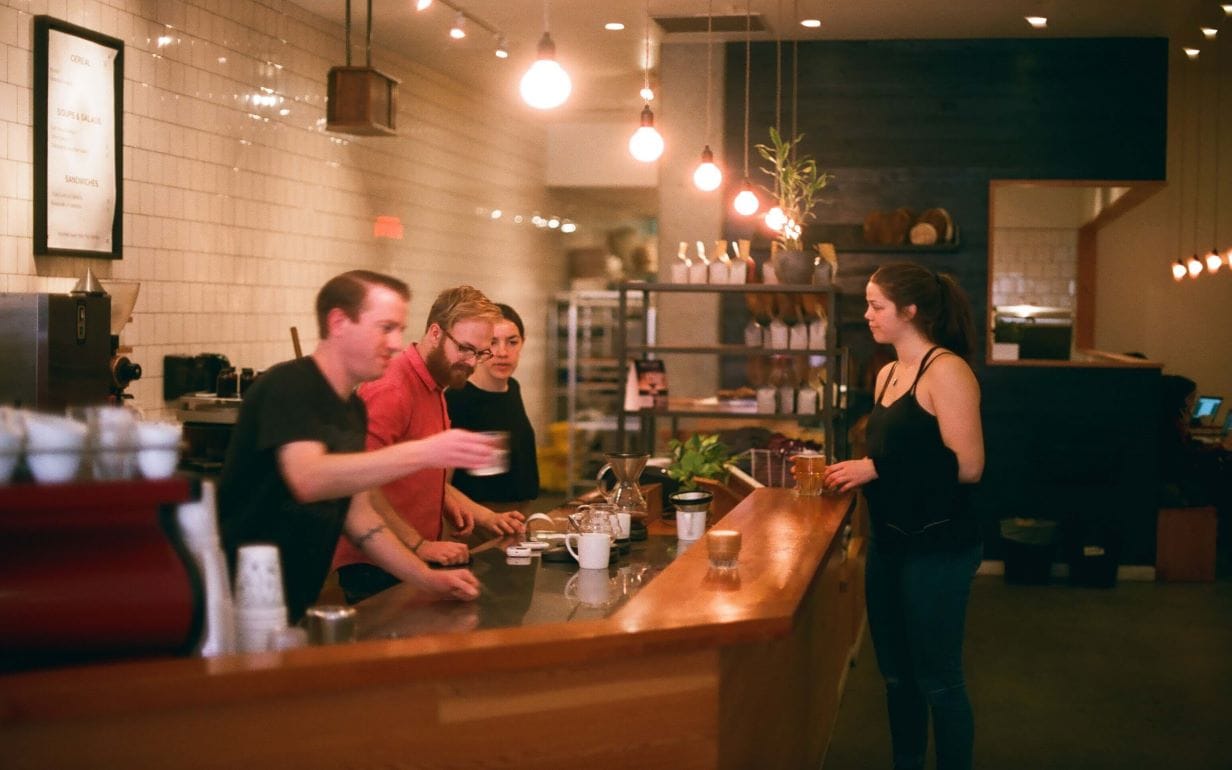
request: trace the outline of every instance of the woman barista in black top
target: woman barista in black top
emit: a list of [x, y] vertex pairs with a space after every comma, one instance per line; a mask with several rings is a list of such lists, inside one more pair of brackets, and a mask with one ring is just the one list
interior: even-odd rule
[[963, 678], [961, 653], [969, 585], [982, 557], [978, 526], [967, 504], [967, 490], [982, 477], [984, 458], [978, 383], [964, 357], [972, 352], [974, 337], [969, 302], [954, 280], [915, 264], [886, 265], [875, 272], [866, 288], [866, 318], [875, 341], [893, 346], [897, 357], [877, 374], [875, 406], [867, 422], [868, 457], [833, 464], [826, 470], [825, 485], [843, 492], [863, 486], [873, 530], [866, 571], [866, 595], [869, 624], [881, 673], [885, 680], [895, 768], [924, 768], [931, 711], [938, 770], [972, 768], [973, 717]]
[[503, 319], [494, 326], [491, 359], [478, 365], [463, 389], [445, 391], [451, 426], [476, 431], [507, 431], [509, 435], [509, 472], [487, 476], [475, 476], [461, 469], [455, 471], [451, 483], [470, 498], [496, 511], [520, 510], [540, 494], [534, 430], [525, 412], [518, 382], [512, 376], [518, 365], [524, 339], [524, 325], [518, 313], [508, 305], [498, 303]]

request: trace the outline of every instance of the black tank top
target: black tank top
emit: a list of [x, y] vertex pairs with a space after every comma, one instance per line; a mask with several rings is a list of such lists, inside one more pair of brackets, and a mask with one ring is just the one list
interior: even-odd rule
[[916, 399], [916, 389], [921, 377], [934, 360], [949, 352], [933, 346], [922, 358], [918, 373], [909, 390], [887, 407], [881, 401], [897, 366], [895, 361], [867, 422], [868, 456], [873, 459], [879, 477], [864, 487], [874, 536], [882, 549], [928, 551], [967, 547], [979, 541], [978, 527], [969, 510], [967, 498], [970, 485], [959, 484], [957, 456], [942, 441], [937, 418], [923, 409]]

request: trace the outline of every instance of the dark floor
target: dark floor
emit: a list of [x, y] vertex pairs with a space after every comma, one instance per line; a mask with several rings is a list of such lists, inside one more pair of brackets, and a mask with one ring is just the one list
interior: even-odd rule
[[[1224, 568], [1214, 584], [1165, 584], [1122, 581], [1113, 589], [1008, 585], [999, 577], [977, 577], [973, 588], [965, 653], [967, 682], [976, 714], [976, 767], [991, 770], [1023, 770], [1130, 768], [1167, 768], [1171, 770], [1229, 770], [1232, 766], [1232, 580]], [[824, 770], [891, 767], [882, 685], [867, 633], [857, 664], [850, 674]]]

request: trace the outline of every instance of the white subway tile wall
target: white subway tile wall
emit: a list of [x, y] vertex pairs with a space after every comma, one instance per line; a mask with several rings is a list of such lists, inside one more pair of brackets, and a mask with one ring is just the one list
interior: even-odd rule
[[1077, 231], [1073, 229], [1029, 228], [994, 228], [993, 235], [992, 301], [994, 306], [1029, 304], [1074, 310], [1077, 269]]
[[[289, 327], [296, 326], [308, 352], [317, 338], [312, 306], [316, 291], [331, 275], [360, 267], [396, 274], [413, 287], [407, 339], [418, 339], [434, 295], [446, 287], [468, 282], [522, 311], [531, 338], [518, 375], [526, 393], [546, 393], [542, 309], [564, 282], [565, 264], [556, 233], [530, 226], [530, 216], [547, 206], [545, 131], [511, 99], [476, 92], [418, 63], [376, 48], [373, 65], [399, 79], [398, 137], [354, 137], [325, 132], [327, 69], [345, 62], [342, 28], [279, 0], [160, 0], [0, 0], [0, 292], [66, 291], [91, 267], [99, 278], [142, 282], [136, 308], [120, 339], [145, 373], [130, 389], [136, 404], [152, 417], [172, 417], [174, 406], [162, 400], [162, 358], [169, 354], [224, 353], [236, 365], [261, 369], [292, 356]], [[32, 256], [32, 119], [33, 16], [45, 13], [125, 42], [123, 256], [122, 260]], [[397, 217], [405, 231], [401, 241], [374, 237], [376, 216]], [[546, 398], [526, 403], [533, 422], [542, 426], [546, 416]], [[527, 215], [522, 225], [488, 216], [496, 208]]]

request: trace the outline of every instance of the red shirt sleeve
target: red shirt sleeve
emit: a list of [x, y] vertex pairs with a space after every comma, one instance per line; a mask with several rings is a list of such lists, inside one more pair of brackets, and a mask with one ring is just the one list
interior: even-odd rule
[[368, 415], [368, 428], [366, 442], [366, 449], [371, 450], [392, 445], [406, 438], [410, 423], [411, 413], [411, 405], [403, 393], [386, 378], [366, 383], [359, 388], [359, 395], [364, 400]]

